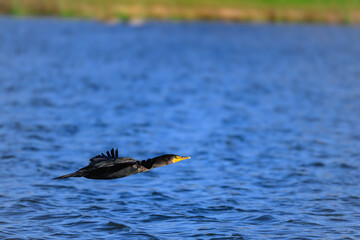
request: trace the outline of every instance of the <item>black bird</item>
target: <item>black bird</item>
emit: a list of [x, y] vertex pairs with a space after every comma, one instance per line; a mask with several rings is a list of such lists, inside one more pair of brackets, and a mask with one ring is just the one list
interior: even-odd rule
[[84, 167], [73, 173], [67, 174], [53, 179], [62, 179], [72, 177], [83, 177], [91, 179], [111, 179], [120, 178], [143, 172], [145, 172], [155, 168], [164, 166], [190, 158], [171, 154], [165, 155], [160, 156], [146, 160], [139, 161], [135, 159], [127, 157], [118, 157], [118, 149], [111, 149], [111, 152], [107, 151], [107, 155], [103, 154], [91, 158], [88, 166]]

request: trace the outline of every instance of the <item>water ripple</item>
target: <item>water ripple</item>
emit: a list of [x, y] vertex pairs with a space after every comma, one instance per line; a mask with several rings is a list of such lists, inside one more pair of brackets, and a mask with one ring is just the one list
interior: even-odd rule
[[[359, 77], [360, 49], [358, 42], [360, 33], [355, 26], [327, 26], [206, 23], [182, 23], [150, 22], [136, 28], [126, 24], [108, 26], [98, 22], [75, 20], [0, 18], [0, 142], [0, 239], [265, 239], [359, 239], [360, 195], [359, 152], [360, 118]], [[122, 179], [106, 181], [75, 178], [63, 181], [52, 181], [54, 177], [76, 170], [88, 164], [88, 159], [112, 147], [119, 147], [121, 155], [142, 159], [168, 153], [190, 155], [192, 159]]]

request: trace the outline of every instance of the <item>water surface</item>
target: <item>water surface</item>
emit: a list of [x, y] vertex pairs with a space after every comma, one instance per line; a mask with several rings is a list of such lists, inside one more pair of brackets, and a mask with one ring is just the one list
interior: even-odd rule
[[[108, 25], [97, 22], [1, 18], [0, 23], [0, 239], [293, 239], [360, 239], [360, 123], [360, 30], [356, 27], [206, 23], [149, 23], [139, 26], [122, 24]], [[88, 164], [88, 159], [113, 147], [119, 147], [122, 156], [144, 159], [167, 153], [190, 155], [192, 159], [145, 173], [111, 181], [76, 178], [60, 181], [50, 180], [54, 177], [74, 171]]]

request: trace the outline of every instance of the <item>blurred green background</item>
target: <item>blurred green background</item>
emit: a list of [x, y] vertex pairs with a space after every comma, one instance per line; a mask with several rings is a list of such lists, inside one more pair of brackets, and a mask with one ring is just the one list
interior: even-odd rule
[[52, 16], [69, 17], [92, 18], [103, 20], [113, 21], [120, 20], [124, 21], [137, 19], [148, 20], [146, 19], [180, 20], [210, 20], [243, 21], [286, 22], [316, 22], [339, 23], [360, 23], [360, 0], [198, 0], [194, 1], [188, 0], [0, 0], [0, 14], [23, 16]]

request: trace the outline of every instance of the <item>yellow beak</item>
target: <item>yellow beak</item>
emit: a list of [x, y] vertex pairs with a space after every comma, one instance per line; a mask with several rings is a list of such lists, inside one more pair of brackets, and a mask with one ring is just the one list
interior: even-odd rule
[[192, 157], [188, 156], [184, 157], [180, 156], [176, 156], [174, 160], [174, 163], [187, 159], [190, 159]]

